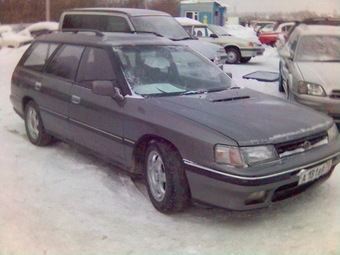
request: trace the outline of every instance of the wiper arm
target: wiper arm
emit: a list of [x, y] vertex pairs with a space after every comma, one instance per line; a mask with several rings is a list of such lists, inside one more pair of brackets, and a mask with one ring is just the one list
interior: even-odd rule
[[207, 92], [206, 90], [197, 90], [195, 91], [188, 91], [181, 94], [184, 95], [190, 95], [199, 94], [203, 94]]
[[164, 36], [156, 32], [148, 31], [133, 31], [136, 33], [144, 33], [153, 34], [159, 37], [164, 37]]
[[233, 87], [229, 87], [228, 90], [239, 89], [242, 87], [236, 86], [231, 86]]

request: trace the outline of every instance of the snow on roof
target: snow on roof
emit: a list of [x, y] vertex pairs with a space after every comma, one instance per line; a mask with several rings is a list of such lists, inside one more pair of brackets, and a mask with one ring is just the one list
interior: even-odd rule
[[229, 7], [229, 5], [221, 3], [220, 1], [216, 0], [184, 0], [179, 3], [184, 4], [198, 3], [207, 2], [214, 2], [222, 6], [223, 7]]
[[204, 24], [196, 20], [185, 17], [175, 17], [176, 20], [182, 25], [202, 25]]

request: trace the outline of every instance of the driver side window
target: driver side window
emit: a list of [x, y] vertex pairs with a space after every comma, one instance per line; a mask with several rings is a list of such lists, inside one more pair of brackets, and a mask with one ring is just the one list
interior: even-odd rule
[[106, 50], [98, 48], [87, 47], [82, 58], [79, 68], [77, 79], [78, 84], [84, 87], [91, 89], [93, 81], [104, 80], [110, 81], [115, 79], [115, 76], [109, 56]]

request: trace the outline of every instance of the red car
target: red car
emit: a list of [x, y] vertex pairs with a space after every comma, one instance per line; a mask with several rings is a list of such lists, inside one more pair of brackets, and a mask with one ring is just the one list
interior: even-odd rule
[[259, 40], [262, 44], [266, 44], [270, 45], [274, 47], [277, 41], [279, 40], [280, 36], [286, 34], [291, 27], [296, 23], [292, 22], [285, 22], [283, 23], [277, 23], [274, 28], [273, 31], [267, 32], [260, 32], [259, 36]]

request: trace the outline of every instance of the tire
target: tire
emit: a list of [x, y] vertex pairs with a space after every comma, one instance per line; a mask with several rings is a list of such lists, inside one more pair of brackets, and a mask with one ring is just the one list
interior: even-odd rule
[[283, 85], [283, 79], [281, 73], [279, 75], [278, 90], [280, 92], [285, 92]]
[[37, 104], [32, 101], [29, 101], [25, 108], [25, 116], [24, 116], [26, 132], [29, 140], [33, 144], [37, 146], [43, 146], [51, 144], [54, 140], [53, 136], [50, 135], [45, 132], [43, 124]]
[[241, 57], [240, 60], [241, 63], [248, 63], [251, 59], [251, 57]]
[[286, 97], [286, 100], [291, 101], [292, 101], [292, 96], [291, 95], [290, 88], [288, 87], [290, 87], [288, 82], [287, 81], [285, 93]]
[[227, 57], [227, 59], [225, 63], [228, 64], [237, 64], [240, 60], [241, 57], [240, 54], [239, 50], [234, 48], [228, 48], [225, 50]]
[[188, 207], [191, 201], [189, 185], [184, 171], [182, 158], [174, 147], [166, 143], [162, 142], [151, 141], [147, 148], [145, 156], [145, 180], [149, 196], [152, 203], [157, 210], [163, 213], [171, 213], [181, 211]]

